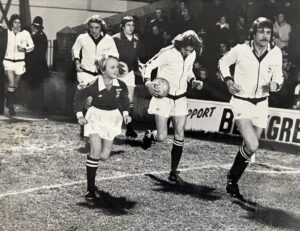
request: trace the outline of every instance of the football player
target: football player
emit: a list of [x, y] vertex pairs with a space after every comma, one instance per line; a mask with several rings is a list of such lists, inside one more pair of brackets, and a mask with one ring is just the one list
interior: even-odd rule
[[[177, 183], [181, 181], [177, 170], [183, 150], [184, 140], [184, 131], [188, 112], [186, 95], [187, 85], [189, 83], [196, 89], [201, 90], [203, 86], [203, 82], [196, 79], [193, 70], [193, 66], [196, 56], [196, 51], [201, 52], [202, 44], [197, 35], [194, 31], [189, 30], [175, 37], [172, 44], [164, 48], [144, 65], [144, 72], [145, 84], [152, 96], [148, 110], [148, 113], [155, 115], [156, 126], [157, 130], [151, 131], [150, 130], [146, 131], [143, 140], [143, 148], [146, 149], [151, 146], [152, 141], [162, 142], [166, 139], [168, 132], [168, 120], [171, 118], [174, 130], [173, 146], [171, 152], [171, 169], [169, 177], [169, 180]], [[158, 68], [157, 76], [165, 79], [169, 82], [170, 88], [168, 96], [159, 99], [160, 93], [155, 83], [150, 80], [152, 69]]]

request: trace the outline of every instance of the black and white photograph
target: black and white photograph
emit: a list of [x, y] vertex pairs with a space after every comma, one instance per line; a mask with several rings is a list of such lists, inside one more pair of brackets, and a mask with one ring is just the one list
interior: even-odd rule
[[0, 0], [0, 231], [184, 231], [300, 231], [300, 0]]

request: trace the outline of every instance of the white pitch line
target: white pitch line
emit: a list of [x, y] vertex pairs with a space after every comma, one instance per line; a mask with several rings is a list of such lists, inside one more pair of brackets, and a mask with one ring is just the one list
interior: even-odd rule
[[0, 121], [3, 120], [10, 120], [12, 119], [21, 120], [25, 122], [28, 121], [38, 121], [47, 120], [44, 118], [40, 118], [24, 117], [18, 116], [10, 117], [4, 116], [0, 116]]
[[[0, 199], [4, 197], [16, 195], [29, 193], [42, 190], [46, 190], [65, 187], [75, 185], [82, 184], [86, 182], [86, 180], [82, 180], [78, 181], [75, 181], [62, 184], [56, 184], [47, 186], [43, 186], [34, 188], [24, 189], [25, 190], [12, 191], [0, 194]], [[120, 179], [130, 177], [137, 177], [147, 175], [147, 174], [158, 175], [169, 173], [169, 171], [154, 171], [150, 172], [146, 172], [133, 174], [122, 174], [109, 177], [106, 177], [98, 178], [97, 181], [104, 181], [109, 180]], [[231, 164], [227, 164], [225, 165], [206, 165], [195, 167], [186, 168], [178, 169], [182, 172], [194, 170], [204, 169], [211, 168], [217, 168], [230, 169], [228, 168], [232, 165]], [[290, 171], [285, 171], [281, 172], [275, 171], [253, 170], [249, 169], [247, 171], [260, 173], [275, 174], [300, 174], [300, 170]]]

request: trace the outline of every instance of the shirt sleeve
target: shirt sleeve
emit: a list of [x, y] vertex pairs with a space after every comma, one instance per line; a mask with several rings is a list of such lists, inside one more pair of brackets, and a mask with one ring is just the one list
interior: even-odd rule
[[278, 85], [278, 91], [280, 90], [283, 84], [284, 78], [283, 79], [282, 64], [282, 53], [280, 49], [278, 47], [277, 49], [276, 62], [277, 62], [274, 68], [272, 75], [272, 81], [276, 82]]
[[110, 46], [109, 54], [107, 55], [111, 55], [116, 57], [119, 58], [119, 53], [115, 42], [113, 38], [111, 36], [109, 42], [110, 44], [109, 48]]
[[72, 53], [74, 61], [75, 60], [78, 59], [76, 60], [80, 60], [80, 51], [82, 48], [81, 39], [81, 35], [79, 35], [76, 40], [72, 48]]
[[128, 89], [125, 83], [119, 80], [120, 86], [122, 89], [121, 93], [120, 94], [118, 104], [117, 106], [120, 111], [122, 115], [127, 114], [129, 113], [130, 103], [128, 94]]
[[195, 61], [196, 57], [196, 55], [195, 51], [191, 54], [192, 56], [192, 60], [187, 73], [187, 82], [190, 83], [195, 79], [195, 75], [193, 71], [193, 65]]
[[152, 58], [147, 62], [143, 68], [144, 83], [151, 79], [151, 74], [152, 70], [158, 67], [165, 65], [167, 62], [167, 57], [169, 53], [170, 52], [165, 52], [161, 50], [159, 53], [158, 53]]
[[26, 52], [30, 52], [34, 50], [34, 44], [30, 34], [29, 33], [28, 31], [26, 34], [26, 42], [27, 40], [26, 48]]
[[220, 59], [218, 63], [218, 67], [222, 75], [223, 80], [224, 79], [227, 77], [231, 77], [230, 70], [230, 66], [235, 63], [236, 63], [237, 59], [238, 49], [239, 51], [239, 45], [238, 45], [233, 48]]

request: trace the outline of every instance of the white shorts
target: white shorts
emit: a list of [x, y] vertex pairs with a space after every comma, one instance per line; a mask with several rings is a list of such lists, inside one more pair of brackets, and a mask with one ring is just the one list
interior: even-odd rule
[[185, 97], [180, 98], [176, 100], [171, 99], [166, 97], [162, 98], [160, 98], [152, 97], [152, 98], [149, 105], [148, 112], [150, 114], [155, 114], [163, 117], [178, 116], [183, 116], [188, 114], [187, 98]]
[[25, 66], [25, 62], [23, 61], [18, 62], [14, 62], [6, 60], [3, 60], [3, 63], [5, 71], [14, 71], [16, 75], [21, 75], [25, 73], [26, 71]]
[[79, 90], [85, 88], [86, 88], [87, 85], [92, 82], [96, 81], [98, 77], [98, 75], [95, 76], [86, 72], [77, 72], [77, 79], [79, 83], [77, 87]]
[[121, 128], [123, 120], [123, 118], [119, 110], [117, 109], [111, 111], [99, 109], [92, 106], [88, 110], [86, 115], [85, 118], [88, 122], [84, 127], [84, 135], [88, 137], [91, 134], [98, 134], [101, 138], [112, 141], [115, 137], [121, 133]]
[[267, 127], [268, 119], [268, 100], [265, 100], [258, 103], [256, 105], [252, 103], [245, 100], [239, 99], [232, 97], [230, 101], [230, 104], [234, 117], [235, 120], [242, 119], [250, 119], [253, 125], [254, 125], [261, 128], [265, 128]]

